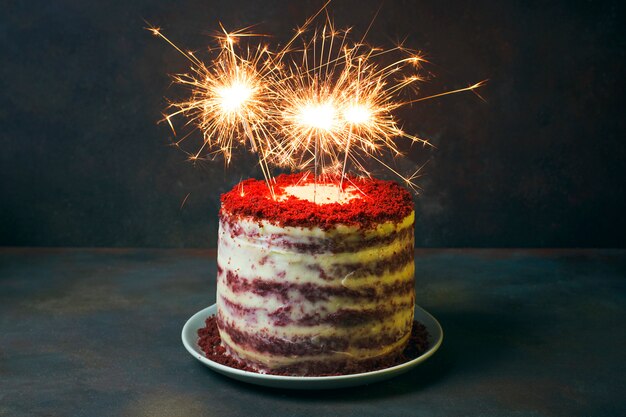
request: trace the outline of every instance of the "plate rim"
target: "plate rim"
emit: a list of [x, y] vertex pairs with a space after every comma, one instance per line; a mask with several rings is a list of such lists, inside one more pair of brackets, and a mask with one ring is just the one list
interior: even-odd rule
[[415, 310], [419, 310], [428, 317], [437, 328], [439, 336], [434, 342], [422, 355], [403, 363], [390, 367], [372, 371], [353, 374], [328, 376], [291, 376], [264, 374], [237, 369], [218, 363], [207, 358], [197, 344], [197, 340], [193, 342], [192, 347], [186, 336], [190, 331], [197, 335], [197, 329], [191, 329], [193, 323], [200, 318], [203, 324], [207, 317], [217, 314], [217, 305], [213, 304], [192, 315], [185, 323], [181, 332], [181, 338], [184, 346], [191, 355], [205, 365], [227, 376], [237, 376], [241, 378], [271, 382], [332, 382], [347, 381], [355, 379], [370, 378], [387, 374], [393, 374], [397, 371], [412, 367], [430, 358], [439, 348], [443, 341], [444, 335], [442, 326], [434, 316], [417, 304], [415, 306]]

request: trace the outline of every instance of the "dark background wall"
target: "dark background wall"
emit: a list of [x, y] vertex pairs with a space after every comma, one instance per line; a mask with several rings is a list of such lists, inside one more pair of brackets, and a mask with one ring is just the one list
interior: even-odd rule
[[[423, 87], [424, 95], [463, 86], [489, 77], [489, 85], [481, 91], [487, 104], [468, 94], [424, 102], [402, 113], [405, 129], [431, 139], [438, 149], [412, 149], [405, 167], [430, 161], [419, 183], [424, 189], [417, 199], [416, 241], [418, 246], [626, 246], [624, 74], [625, 18], [620, 2], [562, 1], [388, 1], [384, 3], [368, 39], [373, 43], [386, 46], [406, 37], [408, 46], [426, 51], [437, 76]], [[207, 33], [217, 29], [219, 20], [232, 29], [259, 22], [258, 31], [276, 34], [276, 42], [287, 39], [292, 29], [320, 7], [322, 1], [121, 1], [61, 1], [3, 2], [0, 24], [0, 245], [122, 246], [215, 246], [219, 195], [242, 178], [261, 175], [251, 156], [243, 155], [227, 171], [221, 162], [190, 164], [181, 152], [167, 146], [172, 136], [167, 126], [156, 124], [167, 98], [175, 94], [166, 74], [185, 71], [187, 62], [170, 47], [143, 30], [143, 18], [163, 28], [167, 35], [190, 50], [201, 50], [208, 42]], [[335, 0], [330, 9], [338, 26], [354, 25], [357, 32], [365, 30], [381, 2], [377, 0]]]

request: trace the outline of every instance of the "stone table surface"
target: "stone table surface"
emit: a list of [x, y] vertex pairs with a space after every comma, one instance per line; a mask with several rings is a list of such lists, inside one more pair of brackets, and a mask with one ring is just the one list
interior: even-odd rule
[[257, 416], [491, 416], [625, 416], [626, 408], [626, 250], [416, 250], [416, 301], [441, 321], [445, 335], [442, 348], [429, 361], [400, 377], [368, 386], [330, 391], [292, 391], [263, 388], [236, 382], [211, 371], [192, 358], [182, 346], [179, 332], [190, 315], [215, 302], [215, 250], [59, 249], [0, 248], [0, 416]]

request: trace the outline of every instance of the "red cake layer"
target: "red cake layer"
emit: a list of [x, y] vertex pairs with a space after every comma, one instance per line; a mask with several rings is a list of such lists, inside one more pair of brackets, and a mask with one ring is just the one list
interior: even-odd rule
[[[383, 322], [396, 314], [399, 309], [409, 308], [413, 306], [413, 298], [411, 302], [403, 303], [393, 303], [369, 309], [356, 310], [348, 308], [342, 308], [332, 313], [323, 315], [319, 312], [312, 314], [307, 314], [296, 320], [291, 319], [291, 312], [298, 308], [295, 306], [285, 306], [268, 313], [268, 316], [273, 320], [272, 325], [279, 327], [295, 324], [301, 326], [315, 326], [323, 324], [331, 324], [338, 328], [358, 326], [367, 323], [374, 324], [377, 322]], [[236, 317], [244, 317], [254, 323], [259, 309], [245, 307], [240, 304], [231, 301], [227, 299], [223, 299], [224, 305], [228, 309], [230, 314]]]
[[[285, 226], [319, 227], [323, 229], [331, 229], [340, 224], [356, 226], [366, 229], [387, 221], [399, 221], [409, 215], [413, 209], [412, 194], [395, 182], [369, 178], [351, 177], [344, 181], [344, 186], [355, 186], [362, 194], [362, 198], [355, 198], [343, 204], [333, 203], [320, 205], [291, 196], [282, 201], [274, 201], [264, 180], [248, 179], [243, 181], [221, 197], [222, 210], [233, 216], [251, 217], [258, 220], [264, 220], [278, 225]], [[301, 173], [285, 175], [277, 176], [274, 186], [276, 194], [280, 195], [286, 186], [310, 184], [314, 182], [313, 176]]]
[[[396, 240], [402, 240], [410, 237], [414, 234], [412, 228], [406, 228], [399, 231], [394, 231], [383, 236], [375, 235], [368, 239], [350, 240], [346, 240], [344, 236], [338, 235], [321, 238], [307, 237], [306, 242], [293, 242], [292, 237], [288, 234], [272, 234], [271, 238], [273, 247], [285, 249], [298, 253], [305, 253], [313, 255], [317, 254], [330, 252], [332, 253], [355, 252], [367, 247], [387, 245]], [[248, 237], [252, 240], [259, 238], [258, 234], [248, 232], [239, 224], [232, 222], [224, 222], [223, 226], [224, 230], [234, 236]]]
[[355, 302], [364, 302], [379, 301], [394, 296], [412, 293], [414, 288], [413, 281], [404, 280], [384, 285], [376, 285], [351, 289], [344, 286], [325, 286], [309, 283], [303, 283], [287, 282], [279, 280], [275, 281], [268, 281], [258, 277], [243, 277], [229, 270], [225, 277], [225, 283], [234, 294], [250, 292], [265, 297], [272, 295], [286, 303], [294, 296], [294, 292], [299, 293], [305, 300], [312, 302], [327, 300], [331, 297], [350, 297]]
[[[319, 274], [321, 278], [329, 281], [333, 280], [338, 276], [345, 276], [349, 273], [355, 272], [351, 276], [352, 280], [371, 275], [380, 275], [384, 273], [393, 273], [405, 267], [408, 262], [413, 260], [414, 254], [414, 250], [412, 246], [408, 246], [396, 254], [395, 252], [393, 257], [389, 259], [384, 258], [378, 261], [372, 262], [366, 266], [358, 263], [350, 264], [341, 264], [331, 267], [331, 275], [327, 274], [321, 267], [311, 267], [315, 272]], [[222, 273], [222, 268], [218, 263], [217, 267], [218, 271], [218, 275]]]
[[331, 267], [328, 273], [320, 267], [316, 269], [322, 279], [330, 281], [334, 280], [338, 277], [344, 277], [349, 273], [352, 280], [372, 275], [381, 275], [387, 273], [393, 273], [398, 271], [405, 267], [407, 263], [412, 262], [414, 258], [414, 248], [411, 244], [389, 258], [385, 258], [365, 264], [357, 262], [351, 263], [338, 264]]
[[[382, 258], [376, 261], [371, 262], [366, 265], [359, 263], [350, 263], [338, 264], [330, 267], [330, 273], [325, 272], [325, 270], [320, 267], [311, 266], [313, 272], [317, 273], [323, 279], [330, 281], [334, 280], [338, 276], [345, 276], [349, 273], [352, 280], [373, 275], [380, 275], [386, 273], [394, 273], [405, 267], [407, 263], [413, 260], [414, 254], [413, 242], [411, 240], [411, 244], [394, 253], [390, 258]], [[218, 261], [218, 275], [222, 273], [222, 268]], [[267, 260], [266, 256], [259, 262], [263, 266]], [[281, 271], [276, 274], [284, 274], [286, 271]]]
[[[418, 357], [428, 349], [428, 333], [423, 325], [414, 321], [409, 342], [402, 353], [393, 357], [365, 361], [339, 362], [306, 362], [297, 366], [274, 370], [268, 373], [278, 375], [295, 375], [326, 376], [352, 374], [372, 371], [401, 364]], [[218, 330], [216, 317], [212, 316], [206, 319], [205, 327], [198, 330], [198, 344], [209, 360], [234, 368], [257, 373], [255, 369], [236, 358], [228, 354], [222, 345]]]
[[405, 335], [404, 331], [391, 332], [387, 330], [376, 336], [371, 336], [349, 339], [344, 336], [326, 336], [313, 339], [309, 336], [295, 337], [288, 339], [273, 336], [261, 333], [251, 332], [238, 328], [232, 323], [225, 319], [219, 311], [217, 318], [219, 331], [228, 335], [234, 343], [254, 351], [283, 356], [302, 356], [324, 354], [331, 352], [345, 352], [349, 347], [361, 349], [367, 349], [392, 344]]

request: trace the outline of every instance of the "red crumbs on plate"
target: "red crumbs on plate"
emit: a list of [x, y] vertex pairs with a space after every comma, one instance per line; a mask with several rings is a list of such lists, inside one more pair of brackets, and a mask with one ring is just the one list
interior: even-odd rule
[[212, 316], [206, 319], [204, 328], [198, 329], [197, 333], [199, 337], [198, 344], [205, 354], [207, 358], [213, 361], [229, 367], [242, 370], [255, 372], [254, 369], [247, 366], [237, 359], [227, 354], [225, 350], [221, 345], [221, 340], [217, 324], [216, 316]]
[[[368, 228], [387, 221], [400, 221], [412, 212], [414, 206], [410, 192], [395, 182], [370, 178], [350, 177], [343, 183], [346, 187], [353, 186], [359, 189], [363, 194], [362, 198], [355, 198], [344, 204], [332, 203], [319, 205], [307, 200], [302, 200], [292, 196], [282, 201], [274, 201], [264, 180], [248, 179], [238, 184], [230, 191], [221, 196], [222, 211], [234, 216], [251, 217], [258, 220], [265, 220], [281, 226], [319, 227], [323, 229], [330, 229], [339, 224]], [[283, 175], [276, 177], [275, 192], [280, 195], [282, 189], [288, 186], [313, 183], [313, 176], [302, 173]], [[326, 181], [325, 184], [338, 182]]]
[[[343, 375], [373, 371], [399, 365], [414, 359], [423, 354], [429, 348], [428, 339], [428, 333], [425, 327], [421, 323], [414, 321], [412, 327], [411, 335], [407, 346], [400, 356], [391, 360], [387, 360], [371, 363], [366, 367], [355, 366], [344, 369], [342, 373], [338, 370], [319, 374], [309, 375], [307, 376], [330, 376]], [[236, 369], [253, 372], [257, 372], [256, 370], [246, 365], [239, 360], [229, 355], [221, 345], [221, 341], [215, 315], [205, 319], [205, 327], [198, 330], [198, 344], [209, 360]], [[291, 373], [285, 371], [274, 374], [277, 375], [289, 376]]]

